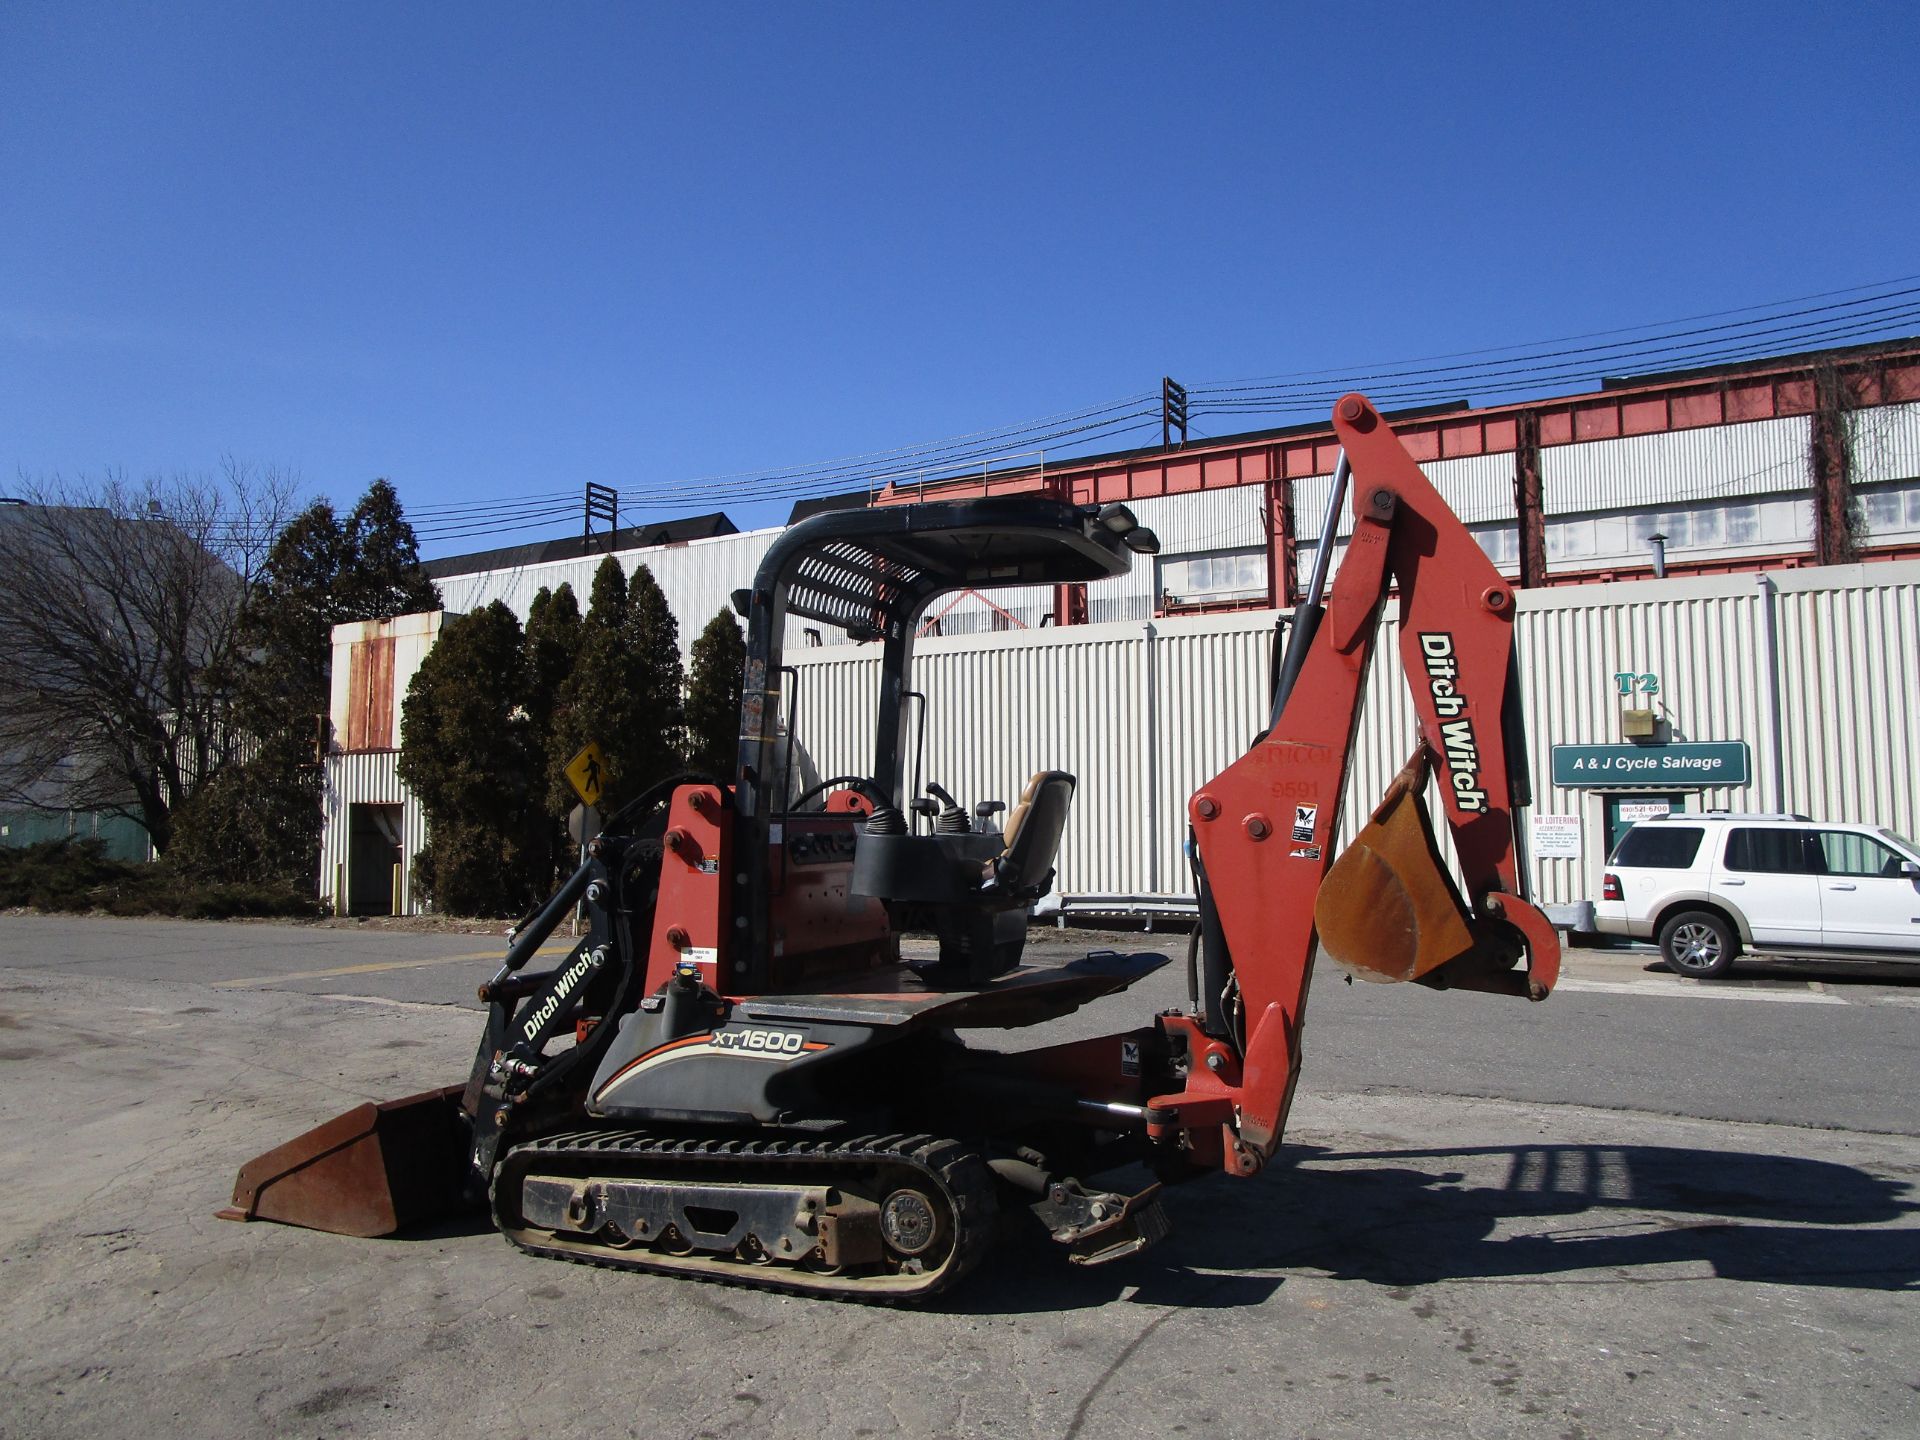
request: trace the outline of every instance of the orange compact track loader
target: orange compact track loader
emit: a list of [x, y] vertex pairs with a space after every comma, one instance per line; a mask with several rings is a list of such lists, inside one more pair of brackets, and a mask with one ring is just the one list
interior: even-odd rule
[[[1039, 771], [1004, 821], [918, 779], [925, 701], [911, 686], [916, 623], [940, 597], [968, 587], [1091, 582], [1117, 575], [1158, 544], [1126, 509], [1024, 495], [826, 513], [785, 531], [736, 602], [749, 623], [736, 773], [679, 776], [631, 799], [589, 846], [587, 862], [509, 942], [500, 970], [482, 989], [487, 1025], [466, 1084], [347, 1113], [244, 1167], [228, 1215], [379, 1235], [459, 1204], [487, 1204], [501, 1233], [528, 1253], [838, 1297], [901, 1301], [935, 1295], [976, 1266], [1002, 1223], [1036, 1223], [1084, 1265], [1133, 1254], [1165, 1234], [1158, 1184], [1218, 1170], [1251, 1176], [1276, 1154], [1301, 1062], [1301, 1025], [1316, 949], [1363, 977], [1544, 999], [1558, 972], [1558, 940], [1529, 898], [1517, 813], [1528, 801], [1513, 642], [1514, 595], [1366, 399], [1349, 394], [1333, 415], [1342, 450], [1307, 601], [1296, 610], [1264, 730], [1244, 755], [1193, 792], [1187, 809], [1200, 919], [1189, 961], [1189, 1003], [1122, 1032], [1008, 1054], [968, 1045], [969, 1032], [1044, 1023], [1137, 982], [1169, 957], [1100, 951], [1057, 965], [1022, 961], [1030, 906], [1047, 892], [1076, 777]], [[790, 617], [839, 627], [883, 654], [869, 770], [803, 787], [792, 776], [798, 673], [781, 662]], [[1412, 758], [1350, 848], [1333, 853], [1362, 689], [1389, 587], [1398, 587], [1401, 655], [1421, 723]], [[582, 902], [588, 933], [555, 968], [531, 973], [527, 962]], [[1321, 604], [1339, 505], [1350, 487], [1355, 527], [1337, 578]], [[1458, 879], [1441, 860], [1424, 801], [1433, 780], [1452, 833]], [[901, 935], [929, 934], [924, 959], [902, 963]], [[1122, 1169], [1159, 1182], [1109, 1190]]]

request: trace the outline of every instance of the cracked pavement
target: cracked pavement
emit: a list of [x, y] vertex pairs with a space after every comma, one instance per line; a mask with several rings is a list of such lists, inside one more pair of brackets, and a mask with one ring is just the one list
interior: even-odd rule
[[[1169, 1193], [1173, 1237], [1146, 1255], [1096, 1270], [1073, 1269], [1045, 1247], [1010, 1245], [938, 1308], [889, 1312], [521, 1257], [476, 1221], [389, 1242], [214, 1220], [240, 1162], [352, 1104], [463, 1077], [478, 1029], [470, 998], [475, 936], [279, 940], [276, 927], [166, 927], [128, 959], [48, 963], [49, 937], [137, 946], [138, 925], [0, 916], [0, 1112], [11, 1178], [0, 1201], [0, 1437], [58, 1436], [847, 1435], [1593, 1436], [1905, 1436], [1919, 1432], [1920, 1138], [1884, 1125], [1834, 1125], [1845, 1094], [1782, 1100], [1777, 1119], [1672, 1115], [1673, 1086], [1643, 1075], [1659, 1106], [1576, 1104], [1502, 1036], [1527, 1020], [1492, 1003], [1459, 1038], [1434, 1020], [1435, 1046], [1403, 1067], [1379, 1042], [1400, 1001], [1363, 986], [1316, 1001], [1327, 1063], [1310, 1053], [1283, 1160], [1252, 1181], [1209, 1179]], [[1689, 1026], [1712, 1026], [1763, 1067], [1773, 1025], [1862, 1027], [1864, 1006], [1702, 1005], [1643, 998], [1628, 972], [1568, 997], [1544, 1049], [1591, 1094], [1587, 1073], [1622, 1057], [1568, 1051], [1628, 1020], [1649, 1031], [1649, 1053], [1699, 1044]], [[449, 965], [375, 972], [358, 995], [339, 977], [239, 986], [224, 981], [434, 954]], [[1432, 1068], [1473, 1036], [1505, 1091], [1476, 1098]], [[1914, 1074], [1859, 1067], [1833, 1042], [1834, 1086], [1910, 1088]], [[1885, 1013], [1905, 1014], [1896, 982]]]

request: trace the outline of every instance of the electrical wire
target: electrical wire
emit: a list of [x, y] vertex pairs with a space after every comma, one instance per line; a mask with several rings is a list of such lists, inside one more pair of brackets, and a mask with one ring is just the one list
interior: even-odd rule
[[[1338, 396], [1362, 388], [1377, 405], [1399, 409], [1527, 392], [1537, 394], [1565, 385], [1594, 386], [1602, 377], [1701, 368], [1886, 337], [1920, 319], [1920, 274], [1672, 320], [1387, 363], [1189, 384], [1189, 423], [1203, 416], [1268, 416], [1278, 421], [1302, 415], [1322, 419]], [[942, 481], [1032, 455], [1064, 460], [1162, 424], [1161, 397], [1157, 389], [1020, 423], [992, 427], [919, 444], [890, 447], [806, 465], [694, 477], [619, 492], [620, 514], [688, 513], [733, 502], [796, 501], [855, 491]], [[416, 533], [424, 542], [550, 530], [581, 513], [576, 491], [549, 491], [493, 501], [439, 503], [413, 511]]]

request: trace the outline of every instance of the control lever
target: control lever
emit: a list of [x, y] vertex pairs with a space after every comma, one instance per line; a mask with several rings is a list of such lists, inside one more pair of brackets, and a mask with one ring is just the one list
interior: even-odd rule
[[928, 782], [926, 786], [927, 791], [941, 802], [941, 807], [933, 827], [937, 834], [965, 834], [971, 829], [964, 811], [952, 794], [936, 783]]

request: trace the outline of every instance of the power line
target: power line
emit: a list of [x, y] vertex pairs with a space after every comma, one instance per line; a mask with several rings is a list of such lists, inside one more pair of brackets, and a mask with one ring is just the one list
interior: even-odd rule
[[[1758, 359], [1793, 348], [1814, 348], [1886, 336], [1920, 318], [1920, 274], [1777, 301], [1565, 337], [1340, 369], [1322, 369], [1190, 385], [1191, 414], [1286, 417], [1325, 412], [1340, 395], [1361, 388], [1376, 402], [1402, 407], [1519, 390], [1592, 383], [1602, 374], [1684, 369]], [[620, 492], [620, 506], [630, 512], [686, 511], [736, 502], [810, 499], [853, 490], [951, 479], [983, 466], [1057, 448], [1061, 461], [1134, 432], [1160, 427], [1160, 394], [1148, 392], [1032, 420], [798, 466], [695, 477]], [[420, 538], [439, 540], [550, 529], [579, 515], [578, 493], [551, 491], [508, 499], [423, 506], [415, 512]]]

